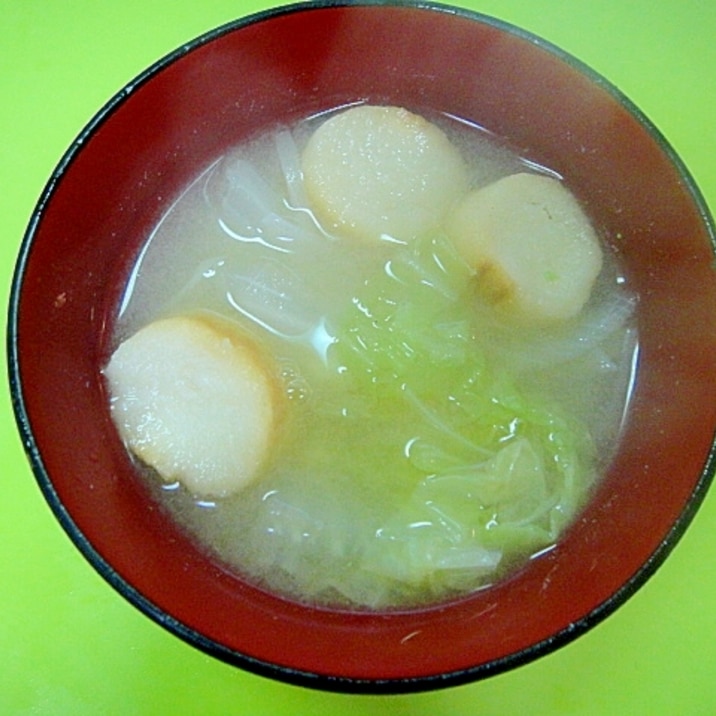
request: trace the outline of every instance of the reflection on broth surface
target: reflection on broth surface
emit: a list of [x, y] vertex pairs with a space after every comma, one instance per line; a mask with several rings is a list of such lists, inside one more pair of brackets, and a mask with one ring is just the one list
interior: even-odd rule
[[[113, 416], [129, 449], [143, 460], [138, 469], [156, 497], [218, 560], [257, 584], [297, 600], [337, 607], [380, 609], [414, 607], [448, 599], [487, 586], [554, 544], [581, 508], [613, 453], [628, 397], [636, 345], [634, 301], [614, 259], [598, 238], [562, 178], [517, 156], [484, 130], [447, 116], [420, 117], [401, 109], [360, 106], [324, 114], [271, 132], [227, 153], [199, 175], [156, 226], [134, 269], [117, 318], [116, 343], [130, 350], [138, 330], [168, 316], [187, 316], [217, 333], [211, 340], [249, 357], [245, 375], [261, 374], [271, 386], [262, 399], [270, 408], [262, 422], [240, 413], [241, 426], [210, 423], [229, 446], [169, 469], [174, 449], [205, 430], [226, 394], [242, 403], [246, 384], [202, 394], [204, 379], [226, 365], [207, 351], [192, 363], [165, 351], [165, 339], [136, 350], [137, 373], [151, 394], [154, 372], [169, 375], [170, 395], [148, 401], [114, 356], [106, 371], [111, 390]], [[207, 464], [242, 465], [247, 446], [263, 445], [269, 446], [236, 481], [213, 482]], [[490, 228], [494, 216], [510, 216], [508, 238]], [[497, 189], [499, 179], [526, 176]], [[161, 410], [179, 418], [170, 427]]]

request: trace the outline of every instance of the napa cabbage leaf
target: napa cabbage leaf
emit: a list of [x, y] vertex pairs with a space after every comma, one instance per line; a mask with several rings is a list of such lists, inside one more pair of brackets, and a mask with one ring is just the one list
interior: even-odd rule
[[528, 555], [553, 544], [581, 507], [594, 479], [595, 452], [586, 427], [560, 409], [558, 400], [529, 394], [491, 358], [473, 308], [473, 275], [446, 240], [439, 236], [405, 247], [386, 264], [383, 272], [368, 278], [332, 328], [335, 339], [328, 354], [329, 366], [342, 388], [370, 419], [373, 433], [400, 435], [402, 450], [375, 454], [376, 471], [382, 468], [402, 491], [401, 505], [385, 517], [363, 567], [398, 585], [409, 584], [435, 593], [486, 582], [519, 555]]

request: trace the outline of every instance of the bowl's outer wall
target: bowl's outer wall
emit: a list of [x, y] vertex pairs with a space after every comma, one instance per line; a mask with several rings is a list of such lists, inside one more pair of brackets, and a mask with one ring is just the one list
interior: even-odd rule
[[[448, 12], [377, 6], [294, 11], [223, 33], [133, 85], [76, 148], [37, 217], [25, 261], [17, 317], [19, 368], [23, 404], [41, 461], [35, 467], [55, 510], [97, 563], [105, 562], [132, 588], [124, 591], [185, 636], [203, 635], [202, 647], [260, 670], [264, 664], [344, 679], [418, 679], [447, 673], [466, 677], [527, 657], [536, 643], [563, 640], [610, 607], [615, 592], [627, 593], [650, 560], [678, 530], [708, 458], [716, 422], [716, 287], [710, 234], [688, 184], [659, 141], [609, 88], [530, 39]], [[558, 548], [532, 564], [509, 582], [454, 605], [422, 612], [389, 615], [339, 614], [292, 605], [247, 586], [206, 560], [153, 506], [133, 479], [132, 467], [111, 426], [100, 371], [109, 349], [111, 326], [124, 276], [147, 234], [185, 183], [226, 148], [276, 121], [288, 122], [316, 111], [355, 101], [381, 102], [444, 111], [471, 120], [507, 139], [526, 156], [563, 174], [623, 263], [630, 283], [639, 295], [640, 367], [622, 449], [591, 506]]]

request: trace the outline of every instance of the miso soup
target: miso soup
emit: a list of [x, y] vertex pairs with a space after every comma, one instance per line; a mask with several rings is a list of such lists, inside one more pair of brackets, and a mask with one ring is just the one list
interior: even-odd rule
[[[357, 119], [349, 142], [319, 129], [357, 107], [342, 107], [269, 132], [229, 151], [199, 173], [154, 228], [134, 265], [117, 317], [113, 347], [129, 343], [141, 330], [180, 316], [190, 344], [195, 323], [217, 346], [239, 351], [218, 368], [180, 356], [184, 343], [157, 338], [162, 385], [144, 381], [142, 390], [164, 390], [175, 426], [155, 419], [115, 355], [105, 371], [112, 393], [111, 413], [152, 495], [218, 562], [252, 583], [293, 600], [339, 609], [403, 609], [433, 604], [486, 588], [555, 545], [584, 506], [615, 450], [633, 378], [637, 342], [633, 297], [617, 260], [569, 189], [569, 179], [523, 158], [484, 129], [454, 117], [402, 110], [389, 114], [396, 127], [385, 129], [378, 113]], [[509, 184], [539, 187], [542, 179], [564, 209], [519, 196]], [[194, 479], [184, 478], [171, 450], [192, 454], [194, 443], [208, 454], [194, 460]], [[485, 236], [502, 215], [524, 238]], [[211, 476], [213, 450], [226, 475], [217, 481]], [[568, 238], [551, 238], [563, 214]], [[132, 364], [141, 373], [148, 363], [141, 354]], [[180, 379], [171, 371], [179, 364], [190, 364]], [[227, 365], [230, 387], [216, 381]], [[242, 377], [237, 383], [231, 377], [234, 364]], [[475, 254], [470, 232], [477, 231]]]

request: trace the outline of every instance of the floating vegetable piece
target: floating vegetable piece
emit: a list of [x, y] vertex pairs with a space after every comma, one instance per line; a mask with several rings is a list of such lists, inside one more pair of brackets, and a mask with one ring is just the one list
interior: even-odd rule
[[219, 325], [199, 318], [175, 317], [152, 322], [117, 347], [104, 373], [110, 385], [112, 416], [122, 437], [131, 451], [169, 482], [179, 481], [198, 497], [222, 496], [241, 489], [253, 479], [265, 458], [274, 426], [274, 389], [271, 379], [253, 346]]
[[422, 117], [398, 107], [362, 105], [347, 110], [329, 119], [316, 130], [304, 151], [302, 164], [306, 193], [315, 213], [328, 229], [370, 241], [385, 239], [408, 241], [435, 228], [441, 221], [448, 209], [467, 189], [467, 172], [461, 155], [442, 130]]
[[[391, 488], [402, 493], [401, 500], [384, 499], [378, 503], [398, 506], [383, 518], [374, 543], [350, 558], [359, 566], [372, 606], [414, 593], [443, 595], [487, 584], [516, 561], [555, 542], [583, 504], [596, 476], [596, 457], [587, 427], [562, 413], [556, 403], [521, 392], [506, 373], [486, 359], [471, 304], [463, 299], [472, 276], [451, 245], [441, 237], [418, 240], [396, 252], [389, 269], [368, 279], [335, 329], [336, 341], [329, 352], [329, 366], [340, 366], [346, 390], [366, 401], [374, 397], [371, 425], [385, 439], [385, 453], [374, 440], [370, 459], [376, 461], [375, 475], [389, 474]], [[335, 457], [342, 475], [352, 467], [355, 449]], [[326, 415], [315, 435], [325, 435], [331, 428], [332, 416]], [[402, 453], [393, 449], [401, 434], [408, 437]], [[376, 478], [374, 490], [384, 489]]]
[[522, 173], [509, 176], [468, 194], [458, 206], [448, 221], [448, 232], [460, 253], [477, 272], [482, 293], [494, 304], [517, 316], [528, 319], [557, 320], [567, 319], [579, 313], [589, 297], [594, 283], [602, 265], [602, 252], [596, 233], [573, 195], [557, 179], [535, 174]]

